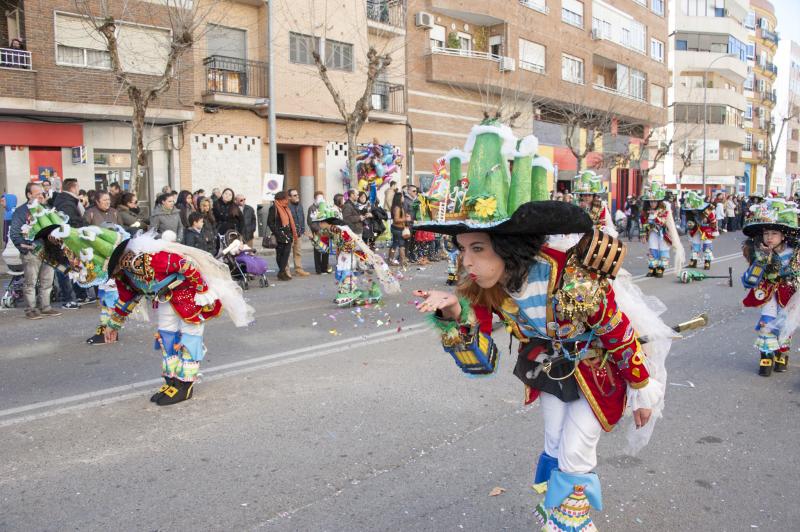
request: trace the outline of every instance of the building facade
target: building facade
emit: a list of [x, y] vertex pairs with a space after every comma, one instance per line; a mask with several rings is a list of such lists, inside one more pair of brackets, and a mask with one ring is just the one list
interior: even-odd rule
[[[788, 118], [784, 126], [779, 140], [772, 180], [776, 184], [775, 189], [788, 195], [792, 195], [800, 189], [797, 185], [797, 181], [800, 177], [800, 163], [797, 156], [800, 151], [800, 45], [793, 41], [786, 39], [780, 41], [776, 58], [776, 63], [778, 67], [777, 88], [777, 105], [774, 115], [774, 120], [779, 131], [783, 120]], [[780, 189], [776, 187], [779, 183], [783, 185]]]
[[[593, 113], [613, 115], [610, 128], [583, 162], [582, 167], [596, 166], [605, 149], [637, 151], [636, 144], [650, 127], [666, 123], [666, 90], [669, 84], [667, 65], [667, 6], [663, 0], [504, 0], [490, 3], [476, 0], [410, 0], [408, 4], [407, 43], [408, 115], [413, 158], [412, 165], [415, 180], [431, 175], [433, 163], [453, 147], [462, 147], [471, 127], [485, 116], [500, 110], [506, 118], [519, 113], [512, 127], [517, 135], [536, 133], [540, 142], [540, 152], [555, 162], [554, 187], [569, 189], [577, 169], [577, 159], [566, 146], [563, 119], [568, 109], [591, 109]], [[597, 170], [611, 177], [613, 197], [637, 192], [636, 171], [600, 166]], [[583, 145], [588, 131], [575, 131], [576, 145]]]
[[[70, 0], [43, 1], [6, 0], [0, 31], [0, 116], [0, 189], [21, 195], [27, 181], [44, 178], [77, 178], [82, 188], [106, 188], [112, 181], [128, 186], [130, 180], [131, 126], [132, 108], [126, 94], [111, 71], [109, 55], [104, 41]], [[176, 74], [170, 89], [151, 104], [146, 116], [147, 127], [144, 141], [148, 152], [149, 181], [144, 201], [164, 185], [177, 183], [180, 172], [176, 126], [192, 118], [192, 62], [176, 64]], [[127, 73], [144, 86], [149, 86], [164, 67], [170, 34], [169, 16], [165, 8], [156, 4], [131, 6], [122, 13], [121, 7], [111, 2], [115, 17], [119, 17], [118, 32], [121, 60]]]
[[[190, 189], [228, 187], [245, 195], [249, 203], [260, 203], [265, 192], [266, 175], [270, 173], [284, 175], [284, 188], [299, 188], [305, 201], [312, 201], [314, 190], [321, 190], [331, 197], [345, 188], [342, 173], [347, 161], [347, 145], [343, 119], [330, 93], [319, 76], [311, 53], [317, 51], [327, 66], [332, 83], [341, 94], [349, 112], [353, 110], [365, 87], [368, 49], [373, 46], [379, 53], [390, 53], [392, 60], [390, 67], [378, 78], [371, 95], [372, 110], [357, 142], [390, 142], [406, 153], [405, 114], [404, 7], [401, 1], [378, 2], [349, 0], [332, 11], [324, 0], [272, 3], [273, 24], [272, 55], [275, 93], [271, 100], [267, 91], [267, 75], [270, 52], [267, 43], [267, 8], [262, 1], [232, 0], [226, 4], [224, 16], [207, 23], [202, 41], [194, 49], [195, 74], [194, 119], [183, 128], [184, 147], [181, 151], [183, 187]], [[267, 116], [269, 105], [274, 105], [276, 114], [277, 166], [269, 169], [269, 134]], [[397, 178], [405, 179], [402, 168]]]
[[744, 25], [748, 14], [747, 4], [740, 0], [722, 0], [715, 2], [704, 0], [673, 1], [673, 24], [669, 47], [674, 51], [670, 65], [673, 77], [670, 92], [670, 118], [666, 136], [672, 140], [671, 153], [663, 160], [667, 186], [684, 189], [702, 189], [705, 183], [705, 193], [722, 190], [733, 191], [742, 180], [745, 173], [740, 157], [745, 141], [744, 120], [749, 120], [748, 104], [743, 85], [748, 75], [747, 54], [748, 32]]
[[[750, 8], [745, 24], [749, 34], [747, 54], [748, 58], [748, 76], [745, 82], [745, 91], [748, 101], [745, 117], [746, 138], [742, 153], [742, 160], [745, 164], [744, 192], [749, 193], [753, 191], [764, 193], [767, 160], [770, 156], [768, 137], [774, 129], [772, 114], [776, 104], [777, 96], [774, 85], [778, 72], [774, 59], [780, 37], [776, 31], [777, 21], [773, 5], [766, 0], [750, 0]], [[783, 183], [773, 180], [770, 189], [783, 188]]]

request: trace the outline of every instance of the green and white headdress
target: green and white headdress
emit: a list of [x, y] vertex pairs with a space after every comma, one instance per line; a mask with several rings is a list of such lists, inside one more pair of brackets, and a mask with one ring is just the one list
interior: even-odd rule
[[575, 176], [574, 190], [572, 191], [576, 194], [607, 194], [608, 190], [604, 184], [602, 176], [598, 175], [593, 171], [589, 170], [585, 170]]
[[642, 196], [642, 199], [648, 201], [663, 201], [666, 197], [666, 192], [661, 183], [657, 181], [652, 181], [649, 188], [647, 188]]
[[[69, 218], [53, 209], [36, 204], [29, 208], [33, 219], [28, 234], [30, 239], [40, 241], [42, 253], [49, 262], [61, 262], [70, 270], [69, 277], [83, 287], [97, 286], [106, 282], [109, 277], [109, 263], [116, 248], [130, 237], [122, 228], [112, 229], [95, 226], [76, 228], [68, 226]], [[57, 242], [62, 256], [56, 256], [53, 240]]]
[[[582, 210], [574, 211], [564, 202], [548, 202], [547, 172], [553, 168], [551, 162], [538, 154], [538, 140], [532, 135], [517, 139], [509, 127], [503, 124], [496, 118], [488, 118], [472, 128], [463, 150], [452, 150], [445, 155], [444, 160], [449, 166], [450, 191], [446, 201], [446, 208], [442, 208], [440, 198], [426, 198], [421, 201], [416, 228], [451, 235], [472, 231], [550, 234], [585, 231]], [[462, 166], [468, 162], [467, 176], [463, 177]]]
[[702, 196], [694, 191], [688, 191], [684, 197], [684, 201], [683, 206], [684, 210], [703, 210], [707, 208], [710, 204], [706, 202]]
[[798, 213], [799, 211], [794, 203], [788, 202], [783, 198], [771, 198], [761, 203], [750, 206], [750, 215], [746, 218], [743, 232], [748, 236], [753, 238], [765, 230], [777, 230], [782, 232], [788, 236], [797, 237], [799, 232], [798, 229]]

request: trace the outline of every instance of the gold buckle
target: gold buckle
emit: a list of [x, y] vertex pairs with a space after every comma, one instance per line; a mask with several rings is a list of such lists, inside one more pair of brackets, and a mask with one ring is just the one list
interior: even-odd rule
[[178, 392], [178, 389], [172, 386], [169, 386], [163, 393], [166, 395], [171, 398], [175, 396]]
[[164, 384], [159, 388], [158, 392], [160, 393], [164, 393], [170, 387], [168, 384]]
[[773, 362], [771, 358], [762, 358], [760, 362], [760, 366], [765, 367], [772, 366]]

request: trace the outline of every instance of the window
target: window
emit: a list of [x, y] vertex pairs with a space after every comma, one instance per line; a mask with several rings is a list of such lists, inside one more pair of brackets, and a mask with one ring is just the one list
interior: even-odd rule
[[650, 3], [651, 10], [658, 15], [663, 16], [664, 14], [664, 0], [651, 0]]
[[246, 57], [246, 31], [241, 29], [230, 28], [209, 23], [206, 35], [207, 51], [207, 56], [219, 56], [230, 57], [244, 60]]
[[85, 17], [73, 16], [57, 13], [55, 21], [56, 51], [56, 60], [59, 65], [104, 69], [111, 69], [111, 63], [105, 38], [96, 32]]
[[753, 44], [747, 44], [746, 58], [750, 60], [754, 60], [755, 54], [755, 45]]
[[602, 39], [611, 39], [612, 31], [610, 22], [597, 18], [593, 18], [592, 25], [593, 34]]
[[689, 41], [685, 40], [676, 39], [675, 44], [676, 50], [683, 51], [689, 50], [688, 49], [688, 42]]
[[750, 120], [752, 119], [753, 111], [753, 107], [752, 103], [747, 102], [745, 112], [744, 118], [745, 116], [745, 119]]
[[651, 85], [650, 89], [650, 104], [657, 107], [663, 107], [664, 103], [664, 88], [660, 86], [656, 85]]
[[437, 48], [445, 48], [446, 34], [446, 27], [439, 25], [434, 25], [429, 31], [429, 35], [430, 45], [432, 49]]
[[621, 43], [623, 46], [630, 47], [631, 45], [631, 33], [629, 29], [627, 28], [622, 28], [622, 33]]
[[325, 63], [327, 67], [337, 70], [353, 71], [353, 44], [327, 39], [325, 41]]
[[563, 22], [567, 23], [580, 28], [583, 28], [583, 3], [577, 0], [562, 0], [562, 13], [561, 17]]
[[794, 151], [789, 151], [789, 158], [791, 163], [797, 163], [798, 161], [798, 152]]
[[741, 61], [746, 61], [747, 47], [743, 42], [729, 35], [727, 53], [734, 54], [738, 56]]
[[562, 54], [562, 79], [573, 83], [584, 84], [584, 64], [583, 60], [566, 54]]
[[472, 51], [472, 36], [466, 33], [458, 32], [459, 50]]
[[752, 151], [752, 144], [753, 138], [752, 134], [748, 132], [745, 136], [745, 140], [743, 148], [743, 151]]
[[796, 129], [792, 129], [791, 134], [791, 139], [797, 141], [795, 140], [800, 140], [800, 130]]
[[647, 86], [646, 75], [644, 72], [633, 69], [630, 70], [630, 82], [629, 95], [636, 99], [643, 101], [646, 101], [646, 84]]
[[545, 73], [545, 64], [546, 50], [543, 45], [522, 39], [519, 39], [519, 54], [520, 68], [541, 73]]
[[313, 54], [317, 49], [318, 43], [318, 39], [314, 37], [297, 33], [290, 32], [290, 62], [298, 64], [314, 64]]
[[755, 21], [756, 19], [755, 12], [751, 11], [749, 12], [748, 12], [746, 17], [744, 21], [744, 26], [749, 29], [755, 29]]
[[745, 80], [743, 85], [744, 89], [749, 90], [753, 90], [754, 86], [754, 75], [751, 71]]
[[664, 62], [664, 43], [659, 40], [651, 38], [651, 50], [650, 52], [651, 58], [659, 62]]

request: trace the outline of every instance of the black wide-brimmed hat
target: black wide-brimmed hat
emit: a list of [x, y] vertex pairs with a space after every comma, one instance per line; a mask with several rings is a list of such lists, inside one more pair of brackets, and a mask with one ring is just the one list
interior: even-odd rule
[[590, 216], [581, 208], [568, 202], [546, 200], [548, 201], [533, 201], [520, 205], [510, 218], [498, 224], [488, 224], [476, 223], [470, 220], [451, 220], [444, 222], [431, 221], [414, 224], [414, 228], [452, 236], [469, 232], [484, 232], [492, 234], [509, 235], [542, 234], [546, 235], [559, 234], [584, 233], [590, 231], [593, 226]]

